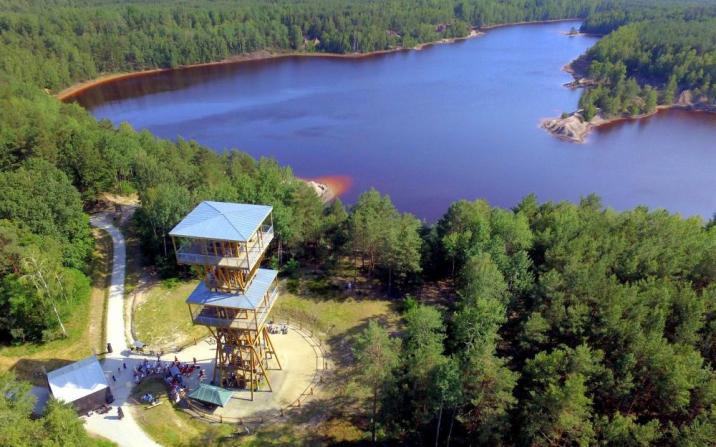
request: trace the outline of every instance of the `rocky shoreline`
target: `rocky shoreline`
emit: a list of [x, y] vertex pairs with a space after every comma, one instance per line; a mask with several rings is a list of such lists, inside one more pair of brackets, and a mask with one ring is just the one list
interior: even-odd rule
[[[648, 117], [669, 109], [678, 109], [703, 112], [716, 113], [716, 103], [710, 103], [705, 96], [696, 97], [692, 91], [687, 89], [680, 92], [677, 100], [673, 104], [657, 106], [655, 110], [651, 112], [637, 115], [623, 115], [606, 118], [600, 113], [588, 121], [584, 120], [581, 109], [558, 118], [548, 118], [541, 120], [540, 126], [553, 135], [563, 140], [578, 143], [584, 143], [588, 135], [594, 128], [619, 121], [636, 120]], [[586, 62], [582, 56], [564, 67], [563, 70], [571, 74], [575, 80], [564, 85], [569, 88], [586, 88], [596, 85], [595, 81], [581, 74], [585, 72]]]
[[585, 121], [579, 112], [575, 112], [565, 117], [561, 118], [546, 119], [542, 121], [540, 125], [550, 133], [555, 136], [561, 139], [577, 143], [583, 143], [594, 124], [588, 121]]
[[584, 120], [580, 110], [571, 113], [566, 116], [558, 118], [545, 119], [541, 121], [540, 126], [556, 137], [564, 140], [576, 143], [584, 143], [591, 130], [597, 127], [620, 121], [636, 120], [648, 117], [667, 110], [674, 109], [712, 113], [716, 113], [716, 104], [708, 102], [704, 97], [694, 98], [693, 92], [689, 90], [685, 90], [680, 93], [679, 98], [676, 102], [670, 105], [663, 105], [657, 106], [653, 112], [636, 115], [625, 115], [607, 118], [603, 117], [600, 113], [589, 121]]

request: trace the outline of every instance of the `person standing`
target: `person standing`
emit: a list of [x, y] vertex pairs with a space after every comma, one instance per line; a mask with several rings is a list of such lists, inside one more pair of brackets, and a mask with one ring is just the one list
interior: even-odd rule
[[123, 411], [121, 406], [118, 406], [117, 411], [118, 416], [119, 420], [122, 420], [124, 416]]

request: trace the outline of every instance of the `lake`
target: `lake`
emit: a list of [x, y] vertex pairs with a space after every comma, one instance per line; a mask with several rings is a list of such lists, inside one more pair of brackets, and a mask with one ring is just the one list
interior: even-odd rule
[[390, 195], [398, 208], [434, 221], [454, 200], [484, 198], [492, 204], [510, 208], [528, 193], [535, 192], [540, 200], [577, 200], [593, 191], [602, 197], [606, 205], [620, 210], [642, 204], [688, 215], [711, 216], [716, 210], [716, 116], [682, 111], [667, 111], [647, 119], [614, 124], [592, 133], [584, 145], [561, 141], [538, 127], [541, 119], [575, 109], [581, 92], [563, 87], [572, 77], [561, 68], [596, 43], [596, 37], [563, 35], [576, 23], [565, 22], [504, 27], [488, 31], [484, 36], [460, 42], [359, 59], [294, 57], [169, 71], [107, 83], [82, 93], [76, 100], [98, 118], [106, 118], [117, 124], [125, 120], [138, 130], [144, 128], [161, 137], [193, 139], [218, 151], [234, 147], [257, 157], [268, 156], [292, 167], [296, 175], [307, 178], [335, 175], [352, 178], [352, 186], [342, 197], [349, 203], [370, 186]]

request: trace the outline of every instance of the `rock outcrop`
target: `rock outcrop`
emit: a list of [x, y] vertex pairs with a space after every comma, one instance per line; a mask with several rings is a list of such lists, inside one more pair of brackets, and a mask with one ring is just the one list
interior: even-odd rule
[[574, 113], [562, 118], [548, 119], [544, 120], [541, 124], [541, 126], [554, 135], [563, 139], [579, 143], [583, 142], [592, 125], [588, 122], [584, 121], [582, 116], [578, 113]]
[[335, 198], [335, 194], [327, 184], [322, 183], [312, 180], [305, 180], [305, 183], [312, 188], [321, 201], [325, 203], [329, 202]]
[[688, 110], [692, 110], [712, 112], [716, 112], [716, 102], [711, 101], [704, 95], [696, 96], [692, 91], [687, 89], [681, 92], [677, 100], [674, 104], [674, 107], [683, 108]]

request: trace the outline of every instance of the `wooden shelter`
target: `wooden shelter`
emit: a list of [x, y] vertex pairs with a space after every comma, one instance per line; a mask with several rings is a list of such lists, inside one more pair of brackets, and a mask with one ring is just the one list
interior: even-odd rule
[[66, 403], [70, 403], [78, 413], [84, 415], [114, 400], [107, 380], [101, 366], [96, 357], [93, 355], [79, 361], [54, 370], [46, 374], [47, 381], [50, 392], [54, 398]]
[[265, 384], [271, 391], [271, 386], [267, 373], [271, 367], [281, 367], [266, 326], [269, 314], [278, 297], [277, 271], [259, 268], [273, 236], [272, 207], [268, 206], [214, 202], [202, 202], [181, 221], [170, 233], [174, 245], [178, 263], [197, 267], [204, 279], [189, 296], [187, 300], [193, 323], [208, 327], [216, 341], [216, 352], [213, 382], [222, 387], [246, 387], [253, 393]]

